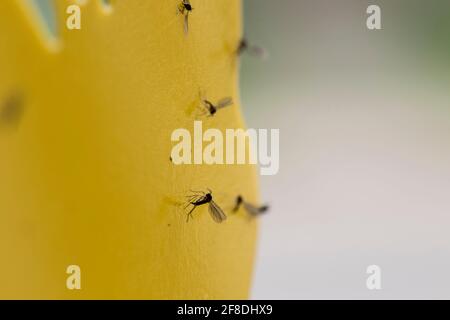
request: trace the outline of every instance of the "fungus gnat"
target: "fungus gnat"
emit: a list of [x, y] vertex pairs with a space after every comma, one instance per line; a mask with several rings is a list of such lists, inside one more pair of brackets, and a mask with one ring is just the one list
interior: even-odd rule
[[188, 34], [189, 26], [189, 15], [192, 11], [194, 9], [191, 5], [189, 0], [182, 0], [178, 7], [178, 11], [184, 16], [184, 28], [185, 34]]
[[198, 191], [191, 191], [193, 194], [187, 197], [188, 198], [188, 202], [185, 209], [192, 205], [193, 206], [187, 215], [187, 223], [192, 216], [193, 211], [198, 207], [202, 205], [208, 205], [208, 209], [210, 214], [212, 218], [215, 222], [219, 223], [223, 222], [227, 218], [225, 214], [222, 210], [214, 201], [212, 195], [212, 191], [208, 189], [208, 192]]
[[7, 97], [0, 107], [0, 125], [11, 126], [16, 126], [19, 122], [22, 116], [24, 110], [23, 97], [21, 94], [16, 92]]
[[257, 57], [261, 59], [266, 59], [268, 55], [265, 49], [264, 49], [260, 47], [249, 44], [248, 40], [244, 38], [239, 42], [236, 52], [236, 54], [239, 56], [243, 54], [244, 52], [248, 52], [251, 55]]
[[220, 109], [224, 108], [233, 104], [233, 102], [232, 98], [228, 97], [226, 97], [217, 102], [217, 104], [214, 104], [208, 100], [204, 99], [202, 101], [204, 106], [206, 110], [205, 110], [208, 116], [211, 117]]
[[245, 201], [241, 195], [239, 195], [236, 199], [235, 207], [233, 208], [232, 212], [237, 212], [241, 206], [242, 205], [248, 214], [252, 216], [258, 216], [268, 211], [270, 207], [266, 205], [258, 207], [251, 204]]

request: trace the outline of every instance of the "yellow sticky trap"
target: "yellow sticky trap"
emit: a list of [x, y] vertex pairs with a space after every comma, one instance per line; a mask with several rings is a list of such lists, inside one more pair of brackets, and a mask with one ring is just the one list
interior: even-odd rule
[[[198, 91], [205, 91], [213, 101], [229, 95], [235, 101], [234, 105], [221, 111], [219, 115], [204, 120], [203, 126], [220, 129], [244, 127], [239, 106], [238, 75], [234, 51], [241, 37], [241, 3], [237, 0], [191, 0], [194, 10], [190, 16], [188, 37], [183, 32], [183, 17], [177, 14], [178, 0], [115, 1], [112, 12], [106, 14], [102, 1], [87, 1], [82, 7], [81, 31], [65, 29], [66, 8], [76, 1], [55, 0], [57, 37], [52, 38], [25, 1], [0, 1], [0, 103], [16, 89], [24, 94], [25, 111], [15, 129], [5, 134], [0, 131], [0, 298], [79, 299], [105, 298], [146, 299], [158, 298], [221, 299], [248, 297], [253, 266], [257, 223], [243, 215], [229, 213], [238, 194], [257, 204], [256, 169], [250, 165], [173, 165], [169, 159], [172, 143], [169, 137], [176, 128], [191, 128], [195, 119], [189, 110], [200, 103]], [[206, 189], [213, 189], [215, 200], [229, 216], [221, 225], [213, 222], [205, 207], [197, 208], [189, 224], [182, 204], [189, 189]], [[81, 285], [70, 283], [72, 275], [65, 271], [79, 269]]]

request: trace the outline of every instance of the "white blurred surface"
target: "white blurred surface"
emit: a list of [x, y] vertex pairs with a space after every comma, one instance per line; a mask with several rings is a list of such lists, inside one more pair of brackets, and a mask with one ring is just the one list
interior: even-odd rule
[[[396, 43], [395, 37], [409, 27], [390, 20], [402, 11], [400, 7], [388, 14], [382, 31], [375, 33], [365, 30], [365, 7], [363, 2], [347, 0], [339, 3], [330, 1], [252, 1], [246, 3], [246, 18], [257, 22], [247, 22], [246, 34], [269, 49], [272, 58], [267, 63], [243, 59], [242, 96], [249, 127], [280, 128], [280, 170], [277, 176], [261, 177], [263, 199], [271, 204], [272, 211], [262, 218], [259, 246], [252, 298], [259, 299], [424, 298], [450, 298], [450, 153], [450, 96], [447, 64], [439, 69], [439, 61], [425, 59], [427, 49], [410, 50], [409, 43]], [[374, 263], [382, 268], [382, 289], [371, 291], [366, 288], [366, 268]]]

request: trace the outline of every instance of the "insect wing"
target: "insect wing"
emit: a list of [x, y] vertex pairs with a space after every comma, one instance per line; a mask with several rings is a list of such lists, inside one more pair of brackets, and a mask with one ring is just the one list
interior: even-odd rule
[[233, 104], [233, 101], [231, 97], [227, 97], [222, 99], [218, 102], [217, 107], [217, 109], [223, 108], [229, 106]]
[[184, 30], [186, 35], [188, 34], [189, 28], [189, 14], [187, 13], [185, 13], [184, 18]]
[[252, 205], [248, 203], [244, 203], [244, 207], [247, 212], [252, 216], [256, 216], [260, 215], [266, 211], [265, 207], [259, 208]]
[[213, 201], [211, 201], [208, 208], [211, 215], [211, 216], [215, 222], [219, 223], [223, 222], [227, 218], [225, 214], [219, 206]]
[[253, 46], [249, 48], [249, 54], [258, 58], [262, 60], [266, 60], [268, 57], [269, 56], [267, 51], [263, 48], [257, 46]]

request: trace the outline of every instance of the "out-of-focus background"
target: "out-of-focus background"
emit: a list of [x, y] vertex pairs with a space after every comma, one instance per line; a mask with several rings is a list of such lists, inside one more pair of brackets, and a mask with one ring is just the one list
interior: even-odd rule
[[[252, 295], [253, 299], [366, 298], [450, 298], [450, 2], [446, 0], [421, 1], [413, 0], [381, 1], [346, 0], [244, 0], [246, 37], [253, 43], [265, 47], [270, 53], [270, 59], [262, 62], [245, 56], [242, 61], [241, 92], [248, 127], [257, 128], [280, 128], [280, 170], [277, 176], [261, 177], [263, 199], [271, 203], [272, 211], [262, 219], [258, 254]], [[382, 12], [382, 30], [369, 31], [366, 27], [366, 9], [371, 4], [380, 5]], [[370, 291], [366, 286], [366, 267], [375, 264], [382, 269], [382, 289]]]

